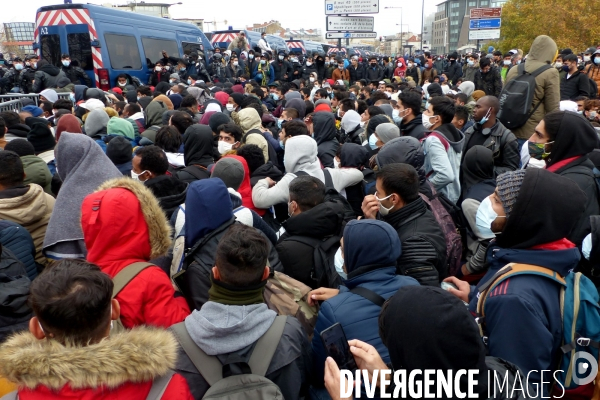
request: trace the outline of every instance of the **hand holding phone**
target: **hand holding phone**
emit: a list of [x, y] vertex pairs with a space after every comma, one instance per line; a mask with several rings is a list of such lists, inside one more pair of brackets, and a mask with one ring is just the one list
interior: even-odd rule
[[340, 368], [353, 371], [358, 369], [355, 359], [351, 352], [345, 335], [343, 329], [339, 323], [337, 323], [322, 331], [320, 335], [328, 356], [332, 358]]

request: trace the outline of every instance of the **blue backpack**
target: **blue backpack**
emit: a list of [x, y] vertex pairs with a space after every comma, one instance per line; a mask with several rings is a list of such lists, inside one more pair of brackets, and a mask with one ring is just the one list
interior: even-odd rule
[[[485, 304], [488, 294], [504, 281], [515, 275], [530, 274], [542, 276], [553, 280], [562, 286], [560, 297], [561, 316], [563, 323], [563, 336], [560, 359], [556, 369], [563, 371], [555, 375], [566, 391], [565, 398], [569, 398], [568, 391], [573, 390], [580, 392], [584, 389], [574, 382], [574, 377], [584, 378], [589, 376], [585, 373], [592, 359], [597, 370], [600, 350], [600, 307], [598, 303], [600, 299], [598, 291], [592, 281], [578, 272], [571, 272], [564, 278], [553, 271], [544, 267], [524, 264], [511, 263], [501, 269], [491, 278], [479, 288], [480, 292], [477, 305], [477, 320], [483, 340], [487, 345], [487, 337], [485, 331]], [[589, 360], [574, 356], [579, 352], [589, 353]], [[555, 387], [559, 396], [561, 392], [560, 388]], [[596, 379], [597, 384], [600, 389], [600, 379]], [[587, 385], [593, 385], [593, 381]]]

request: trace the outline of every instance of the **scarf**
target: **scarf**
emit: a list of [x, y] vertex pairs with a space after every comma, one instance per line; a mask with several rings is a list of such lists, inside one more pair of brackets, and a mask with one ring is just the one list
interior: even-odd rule
[[259, 284], [252, 286], [240, 288], [229, 285], [221, 281], [216, 280], [211, 272], [211, 287], [209, 290], [209, 300], [218, 303], [226, 305], [247, 305], [260, 304], [264, 303], [263, 293], [267, 280], [261, 281]]
[[258, 68], [258, 73], [261, 73], [262, 75], [262, 86], [266, 86], [268, 83], [268, 77], [270, 73], [270, 64], [266, 63], [265, 66], [267, 67], [266, 71], [263, 71], [262, 66], [263, 65], [259, 63]]

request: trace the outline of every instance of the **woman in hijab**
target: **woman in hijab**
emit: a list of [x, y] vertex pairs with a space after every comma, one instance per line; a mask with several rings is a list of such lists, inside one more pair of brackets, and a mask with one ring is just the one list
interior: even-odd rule
[[210, 174], [207, 169], [209, 165], [214, 163], [213, 154], [213, 136], [211, 128], [206, 125], [200, 125], [196, 124], [189, 127], [185, 132], [183, 137], [184, 151], [184, 160], [186, 167], [177, 173], [177, 178], [184, 182], [189, 183], [197, 180], [210, 178]]
[[575, 182], [586, 195], [587, 199], [585, 211], [572, 231], [567, 238], [580, 248], [584, 238], [590, 231], [590, 216], [600, 214], [597, 184], [593, 171], [594, 165], [587, 155], [599, 146], [598, 135], [592, 125], [581, 115], [566, 111], [556, 111], [546, 115], [537, 126], [535, 132], [530, 138], [528, 143], [530, 156], [534, 158], [544, 160], [546, 165], [546, 170], [567, 177]]
[[55, 135], [57, 143], [60, 137], [63, 132], [78, 133], [82, 133], [80, 122], [74, 115], [70, 114], [66, 114], [61, 117], [56, 127]]
[[43, 246], [43, 252], [48, 259], [85, 258], [87, 253], [81, 227], [81, 205], [85, 197], [96, 190], [102, 183], [113, 178], [122, 177], [121, 173], [93, 140], [86, 135], [63, 132], [55, 149], [57, 174], [63, 182], [58, 194], [52, 215], [47, 228]]

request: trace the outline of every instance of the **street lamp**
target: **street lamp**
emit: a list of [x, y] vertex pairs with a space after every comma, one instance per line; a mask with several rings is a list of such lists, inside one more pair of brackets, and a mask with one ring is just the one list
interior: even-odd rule
[[[400, 38], [402, 50], [402, 55], [404, 55], [404, 47], [402, 42], [403, 38], [403, 26], [409, 26], [409, 24], [396, 24], [396, 26], [401, 26], [401, 38]], [[410, 31], [410, 29], [407, 29], [407, 35]]]
[[[400, 25], [401, 27], [400, 37], [401, 47], [402, 45], [402, 36], [403, 38], [402, 25], [403, 25], [402, 22], [403, 14], [402, 7], [394, 7], [386, 6], [385, 9], [400, 9], [401, 11], [401, 21]], [[403, 54], [403, 47], [401, 53]]]

